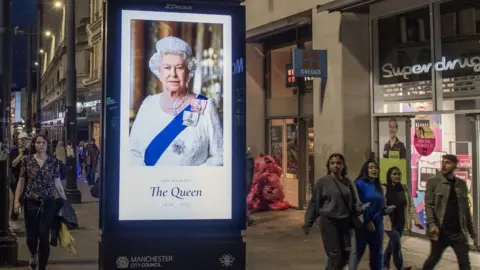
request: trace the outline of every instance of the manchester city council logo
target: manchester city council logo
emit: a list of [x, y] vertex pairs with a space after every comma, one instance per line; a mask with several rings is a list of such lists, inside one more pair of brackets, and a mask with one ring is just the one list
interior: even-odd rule
[[122, 269], [127, 269], [129, 266], [129, 262], [128, 258], [124, 256], [121, 256], [117, 258], [116, 262], [117, 268]]

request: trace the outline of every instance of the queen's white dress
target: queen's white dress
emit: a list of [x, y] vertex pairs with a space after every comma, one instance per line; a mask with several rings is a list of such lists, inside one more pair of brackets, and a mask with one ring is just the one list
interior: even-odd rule
[[[201, 98], [204, 105], [203, 109], [199, 111], [190, 110], [190, 105], [176, 117], [163, 111], [160, 106], [160, 99], [163, 93], [148, 96], [142, 103], [133, 124], [130, 134], [130, 164], [141, 166], [223, 166], [223, 129], [213, 100], [200, 96], [196, 97], [198, 102]], [[196, 120], [186, 125], [183, 114], [187, 115], [194, 114]]]

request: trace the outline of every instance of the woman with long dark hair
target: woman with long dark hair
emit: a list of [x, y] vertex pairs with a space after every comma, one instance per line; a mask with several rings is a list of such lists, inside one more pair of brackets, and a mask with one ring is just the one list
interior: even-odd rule
[[25, 158], [21, 164], [21, 168], [15, 196], [14, 211], [19, 214], [20, 202], [20, 197], [24, 194], [24, 214], [26, 233], [26, 239], [27, 245], [31, 254], [30, 265], [31, 269], [36, 269], [37, 265], [39, 270], [45, 270], [48, 262], [50, 250], [50, 231], [54, 222], [56, 213], [55, 194], [57, 193], [62, 199], [66, 199], [65, 193], [59, 175], [58, 161], [49, 155], [49, 145], [46, 135], [39, 134], [34, 137], [31, 146], [31, 155]]
[[401, 183], [402, 173], [398, 167], [391, 167], [387, 173], [386, 194], [385, 194], [387, 206], [395, 206], [395, 208], [389, 215], [384, 218], [384, 227], [389, 240], [388, 246], [385, 250], [383, 264], [384, 269], [390, 269], [390, 261], [393, 255], [393, 262], [397, 270], [410, 269], [412, 267], [404, 267], [401, 246], [401, 238], [405, 228], [410, 231], [411, 229], [412, 220], [414, 220], [417, 227], [423, 228], [414, 206], [412, 197], [407, 185]]
[[348, 263], [352, 247], [350, 231], [356, 226], [359, 214], [357, 202], [352, 183], [347, 177], [347, 170], [345, 158], [339, 153], [330, 156], [327, 162], [327, 175], [317, 181], [314, 188], [312, 196], [305, 214], [305, 224], [303, 228], [306, 235], [318, 216], [320, 219], [320, 228], [323, 242], [326, 253], [329, 259], [327, 269], [334, 270], [341, 270]]
[[370, 203], [370, 207], [363, 213], [363, 225], [355, 231], [357, 250], [357, 262], [360, 262], [368, 243], [370, 254], [370, 259], [369, 261], [371, 270], [382, 270], [383, 262], [382, 256], [383, 248], [383, 235], [384, 231], [383, 224], [383, 217], [386, 210], [386, 206], [382, 187], [378, 178], [378, 166], [376, 162], [371, 160], [364, 163], [359, 175], [356, 180], [355, 183], [360, 200], [364, 203]]

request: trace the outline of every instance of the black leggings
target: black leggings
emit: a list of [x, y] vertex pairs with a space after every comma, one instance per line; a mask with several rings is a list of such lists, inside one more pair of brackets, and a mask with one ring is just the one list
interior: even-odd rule
[[349, 220], [347, 219], [337, 220], [339, 219], [333, 219], [321, 216], [320, 219], [320, 228], [325, 251], [329, 259], [329, 264], [326, 269], [333, 270], [342, 270], [348, 263], [349, 258], [351, 249], [351, 239], [349, 227]]
[[38, 255], [38, 269], [42, 270], [46, 269], [50, 252], [50, 232], [54, 222], [56, 214], [56, 205], [54, 199], [50, 199], [45, 201], [29, 200], [25, 200], [24, 207], [24, 211], [26, 234], [26, 240], [28, 248], [32, 256]]

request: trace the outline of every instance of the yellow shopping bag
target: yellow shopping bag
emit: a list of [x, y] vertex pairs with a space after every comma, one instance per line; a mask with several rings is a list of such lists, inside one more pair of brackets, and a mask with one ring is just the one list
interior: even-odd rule
[[59, 235], [59, 241], [60, 245], [62, 248], [66, 248], [68, 252], [73, 254], [74, 256], [78, 255], [74, 246], [75, 240], [71, 234], [67, 227], [64, 223], [62, 223]]

